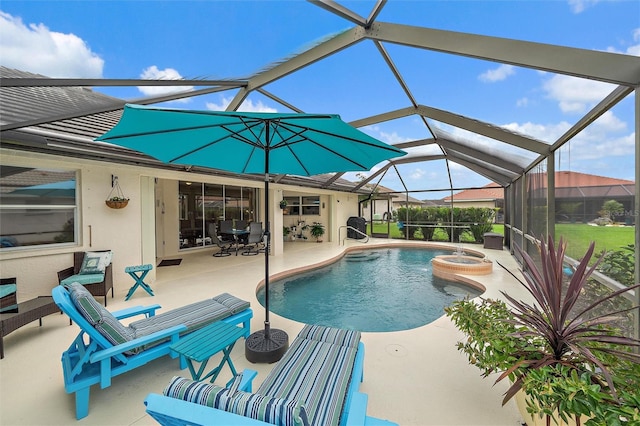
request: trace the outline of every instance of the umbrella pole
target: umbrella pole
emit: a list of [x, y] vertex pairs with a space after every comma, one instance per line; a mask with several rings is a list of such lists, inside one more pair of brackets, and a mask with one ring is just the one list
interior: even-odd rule
[[265, 157], [265, 175], [264, 179], [265, 201], [265, 235], [267, 239], [265, 249], [265, 278], [264, 282], [265, 296], [265, 313], [264, 330], [255, 332], [248, 337], [245, 342], [245, 356], [247, 360], [253, 363], [271, 363], [276, 362], [282, 358], [288, 347], [288, 335], [283, 330], [273, 329], [270, 328], [269, 314], [269, 266], [270, 244], [269, 198], [269, 120], [264, 123], [266, 128], [265, 147], [264, 151]]
[[265, 250], [265, 263], [264, 261], [265, 269], [265, 313], [264, 332], [266, 340], [270, 338], [269, 304], [269, 263], [270, 241], [269, 200], [269, 189], [268, 156], [269, 155], [265, 155], [266, 169], [264, 180], [265, 198], [265, 233], [267, 240]]

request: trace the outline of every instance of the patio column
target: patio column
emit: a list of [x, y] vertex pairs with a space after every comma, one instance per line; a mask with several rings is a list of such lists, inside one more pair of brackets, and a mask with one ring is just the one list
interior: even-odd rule
[[[280, 189], [269, 189], [269, 200], [269, 213], [271, 228], [271, 240], [270, 245], [271, 251], [271, 255], [274, 256], [282, 255], [284, 246], [283, 239], [283, 218], [282, 209], [280, 209], [279, 204], [283, 197], [283, 191]], [[261, 204], [264, 205], [264, 191], [262, 191], [261, 200]]]
[[551, 236], [555, 242], [555, 213], [556, 209], [555, 202], [555, 151], [552, 151], [548, 156], [546, 161], [547, 163], [547, 234]]
[[[636, 88], [635, 91], [635, 197], [634, 208], [635, 230], [635, 283], [640, 283], [640, 258], [638, 254], [640, 247], [640, 223], [639, 219], [640, 209], [640, 158], [640, 88]], [[640, 339], [640, 308], [635, 310], [634, 338]], [[634, 301], [636, 306], [640, 306], [640, 288], [635, 289], [635, 297]]]

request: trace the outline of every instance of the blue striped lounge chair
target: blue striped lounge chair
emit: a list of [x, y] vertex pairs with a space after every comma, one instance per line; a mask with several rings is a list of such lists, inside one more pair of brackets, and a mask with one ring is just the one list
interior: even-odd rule
[[[213, 298], [194, 303], [162, 313], [156, 314], [160, 306], [134, 307], [111, 313], [98, 303], [83, 285], [74, 282], [67, 286], [56, 286], [52, 291], [53, 301], [80, 328], [80, 332], [66, 351], [62, 355], [62, 363], [65, 389], [67, 393], [75, 393], [76, 411], [76, 418], [80, 419], [88, 416], [90, 387], [98, 383], [102, 389], [110, 386], [112, 377], [125, 373], [156, 359], [168, 355], [173, 358], [179, 357], [176, 353], [170, 350], [170, 346], [178, 341], [184, 335], [216, 321], [223, 321], [235, 325], [242, 324], [245, 339], [250, 335], [250, 321], [253, 315], [248, 302], [226, 293]], [[119, 320], [134, 317], [139, 315], [143, 317], [124, 326]], [[180, 359], [180, 368], [186, 368], [186, 360]]]
[[208, 424], [243, 425], [316, 425], [320, 426], [341, 425], [393, 425], [394, 423], [366, 416], [367, 395], [358, 391], [363, 378], [364, 348], [359, 332], [313, 325], [305, 325], [283, 357], [267, 376], [255, 392], [251, 391], [251, 381], [258, 374], [252, 370], [245, 370], [224, 387], [213, 384], [196, 382], [175, 376], [164, 390], [163, 395], [151, 394], [146, 397], [147, 412], [162, 425], [204, 425]]

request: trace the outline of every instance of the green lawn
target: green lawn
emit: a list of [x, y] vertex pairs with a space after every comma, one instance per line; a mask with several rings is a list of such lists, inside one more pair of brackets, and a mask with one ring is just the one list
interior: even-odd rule
[[608, 227], [592, 226], [584, 224], [556, 224], [556, 241], [563, 237], [567, 243], [567, 255], [575, 259], [581, 258], [588, 248], [591, 241], [596, 241], [595, 249], [596, 253], [605, 250], [609, 251], [613, 250], [617, 250], [624, 246], [634, 243], [635, 238], [634, 227]]
[[[609, 251], [613, 250], [617, 250], [624, 246], [634, 243], [634, 227], [604, 227], [592, 226], [584, 224], [556, 224], [556, 237], [557, 241], [562, 235], [567, 243], [567, 255], [575, 259], [581, 258], [586, 251], [591, 241], [596, 241], [596, 253], [605, 250]], [[396, 223], [391, 223], [389, 231], [391, 238], [403, 238], [399, 230]], [[434, 240], [439, 241], [447, 241], [446, 234], [441, 230], [437, 230], [434, 236]], [[504, 235], [504, 226], [501, 224], [494, 224], [492, 231]], [[386, 224], [375, 224], [374, 228], [378, 233], [386, 233]], [[463, 234], [463, 242], [471, 242], [472, 238], [464, 238]]]

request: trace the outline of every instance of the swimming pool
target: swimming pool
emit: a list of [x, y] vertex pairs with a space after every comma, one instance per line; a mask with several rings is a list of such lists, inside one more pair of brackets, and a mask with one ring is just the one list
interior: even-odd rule
[[[450, 254], [452, 251], [412, 248], [385, 248], [347, 253], [345, 257], [330, 265], [283, 279], [270, 282], [270, 310], [279, 315], [299, 322], [351, 329], [368, 332], [385, 332], [411, 329], [430, 323], [444, 314], [444, 308], [459, 299], [479, 296], [480, 291], [464, 284], [433, 277], [431, 269], [431, 259], [437, 255]], [[258, 299], [264, 307], [264, 288], [257, 292]]]

